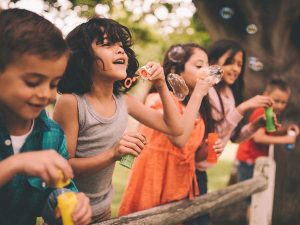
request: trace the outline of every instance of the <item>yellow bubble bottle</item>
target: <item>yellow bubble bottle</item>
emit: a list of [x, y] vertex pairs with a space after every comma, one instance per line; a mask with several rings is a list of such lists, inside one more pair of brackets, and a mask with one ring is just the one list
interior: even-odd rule
[[74, 225], [72, 218], [72, 213], [77, 203], [77, 198], [75, 193], [73, 192], [67, 192], [60, 194], [57, 198], [58, 203], [58, 207], [60, 210], [61, 215], [62, 219], [63, 225]]
[[[60, 211], [62, 219], [63, 225], [74, 225], [72, 218], [72, 213], [77, 203], [77, 198], [75, 193], [73, 192], [65, 192], [61, 191], [63, 192], [57, 197], [58, 207]], [[62, 188], [70, 184], [71, 180], [69, 179], [68, 179], [65, 181], [64, 182], [64, 177], [62, 171], [59, 171], [60, 175], [60, 178], [56, 185], [56, 187], [62, 189], [60, 190], [64, 190]]]

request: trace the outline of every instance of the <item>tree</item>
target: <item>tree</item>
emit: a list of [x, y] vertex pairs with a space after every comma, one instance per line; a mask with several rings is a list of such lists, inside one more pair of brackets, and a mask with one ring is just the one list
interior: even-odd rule
[[193, 0], [197, 10], [197, 15], [214, 41], [219, 39], [228, 38], [233, 39], [241, 43], [245, 47], [248, 57], [254, 57], [263, 63], [263, 68], [247, 69], [245, 81], [246, 87], [246, 96], [253, 96], [254, 94], [261, 93], [267, 80], [273, 76], [285, 78], [292, 87], [292, 97], [285, 117], [295, 121], [300, 122], [300, 117], [297, 115], [300, 110], [300, 98], [298, 97], [300, 93], [300, 81], [299, 77], [300, 73], [300, 66], [299, 62], [300, 58], [300, 1], [296, 0], [266, 0], [262, 1], [256, 0], [245, 0], [241, 1], [237, 0]]
[[[300, 112], [300, 77], [300, 9], [300, 1], [296, 0], [219, 0], [193, 0], [197, 10], [197, 15], [199, 19], [213, 39], [213, 41], [226, 38], [236, 40], [245, 48], [248, 55], [248, 65], [245, 82], [246, 90], [245, 94], [249, 97], [262, 92], [267, 81], [271, 77], [281, 77], [288, 81], [292, 89], [292, 95], [291, 100], [283, 119], [300, 123], [299, 110]], [[277, 163], [276, 181], [276, 185], [273, 216], [273, 225], [286, 224], [299, 224], [300, 219], [299, 214], [300, 183], [297, 178], [299, 174], [300, 167], [298, 161], [300, 149], [296, 149], [292, 152], [287, 152], [285, 146], [277, 146], [275, 149], [275, 159]], [[228, 210], [224, 213], [218, 213], [219, 221], [222, 216], [224, 220], [219, 224], [235, 224], [238, 218], [235, 215], [241, 207], [227, 207]], [[228, 218], [235, 218], [229, 223]]]

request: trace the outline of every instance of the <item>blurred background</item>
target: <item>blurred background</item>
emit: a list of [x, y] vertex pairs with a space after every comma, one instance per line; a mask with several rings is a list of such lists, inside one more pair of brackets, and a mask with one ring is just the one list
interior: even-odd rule
[[[112, 18], [130, 28], [133, 35], [134, 48], [141, 66], [150, 60], [162, 61], [163, 54], [170, 45], [177, 43], [195, 42], [207, 48], [212, 42], [224, 38], [237, 40], [246, 50], [247, 54], [247, 64], [245, 80], [245, 98], [251, 97], [262, 92], [265, 84], [270, 77], [280, 77], [288, 81], [292, 88], [292, 96], [286, 111], [282, 117], [282, 121], [292, 121], [300, 124], [300, 62], [300, 0], [294, 0], [169, 0], [71, 0], [0, 0], [0, 8], [25, 8], [44, 16], [59, 27], [65, 35], [79, 24], [94, 16]], [[273, 224], [299, 224], [300, 219], [299, 215], [300, 199], [299, 163], [300, 149], [296, 148], [291, 154], [282, 148], [274, 152], [277, 165], [276, 183]], [[236, 144], [229, 143], [216, 166], [208, 170], [209, 179], [209, 192], [226, 187], [235, 154]], [[113, 215], [115, 216], [130, 170], [117, 165], [113, 181], [116, 192], [113, 207]], [[144, 81], [135, 87], [133, 93], [142, 100], [149, 85]], [[48, 110], [51, 116], [51, 108], [50, 106]], [[230, 224], [222, 222], [221, 224]]]

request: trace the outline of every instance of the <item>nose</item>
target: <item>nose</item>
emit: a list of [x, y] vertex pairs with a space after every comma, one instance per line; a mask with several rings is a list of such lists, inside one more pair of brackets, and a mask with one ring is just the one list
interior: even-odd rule
[[42, 99], [53, 101], [56, 97], [56, 89], [54, 88], [52, 88], [48, 85], [44, 85], [40, 87], [38, 91], [37, 96]]
[[124, 54], [125, 52], [123, 48], [119, 46], [117, 46], [116, 49], [116, 54]]

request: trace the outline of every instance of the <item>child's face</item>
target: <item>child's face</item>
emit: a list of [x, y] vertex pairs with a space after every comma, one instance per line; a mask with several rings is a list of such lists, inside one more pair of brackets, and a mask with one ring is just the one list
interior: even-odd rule
[[112, 81], [121, 80], [125, 79], [127, 75], [126, 71], [128, 64], [128, 57], [124, 50], [122, 46], [122, 43], [118, 42], [119, 43], [110, 43], [108, 39], [106, 38], [105, 37], [103, 44], [96, 41], [92, 42], [92, 47], [95, 53], [95, 54], [99, 59], [97, 62], [96, 68], [97, 74], [101, 74], [100, 79], [111, 79]]
[[222, 79], [227, 85], [233, 85], [234, 83], [237, 79], [241, 72], [242, 67], [243, 63], [243, 55], [242, 51], [237, 52], [233, 58], [233, 60], [231, 64], [224, 65], [224, 64], [229, 56], [230, 55], [230, 51], [227, 51], [223, 56], [222, 55], [218, 61], [218, 65], [222, 66], [224, 73]]
[[195, 86], [196, 82], [196, 75], [198, 70], [203, 67], [207, 67], [208, 65], [208, 57], [206, 53], [200, 49], [199, 48], [195, 48], [193, 49], [193, 53], [192, 55], [186, 63], [184, 67], [184, 71], [180, 74], [185, 81], [190, 90], [193, 90]]
[[288, 92], [283, 91], [277, 88], [265, 94], [272, 98], [274, 102], [273, 105], [273, 109], [276, 114], [279, 114], [286, 108], [288, 101], [290, 93]]
[[57, 85], [66, 67], [68, 58], [67, 54], [62, 56], [58, 59], [41, 59], [36, 56], [26, 54], [22, 56], [13, 64], [8, 65], [6, 69], [0, 75], [0, 110], [21, 120], [31, 120], [37, 117], [44, 108], [51, 102], [55, 100], [57, 88]]

